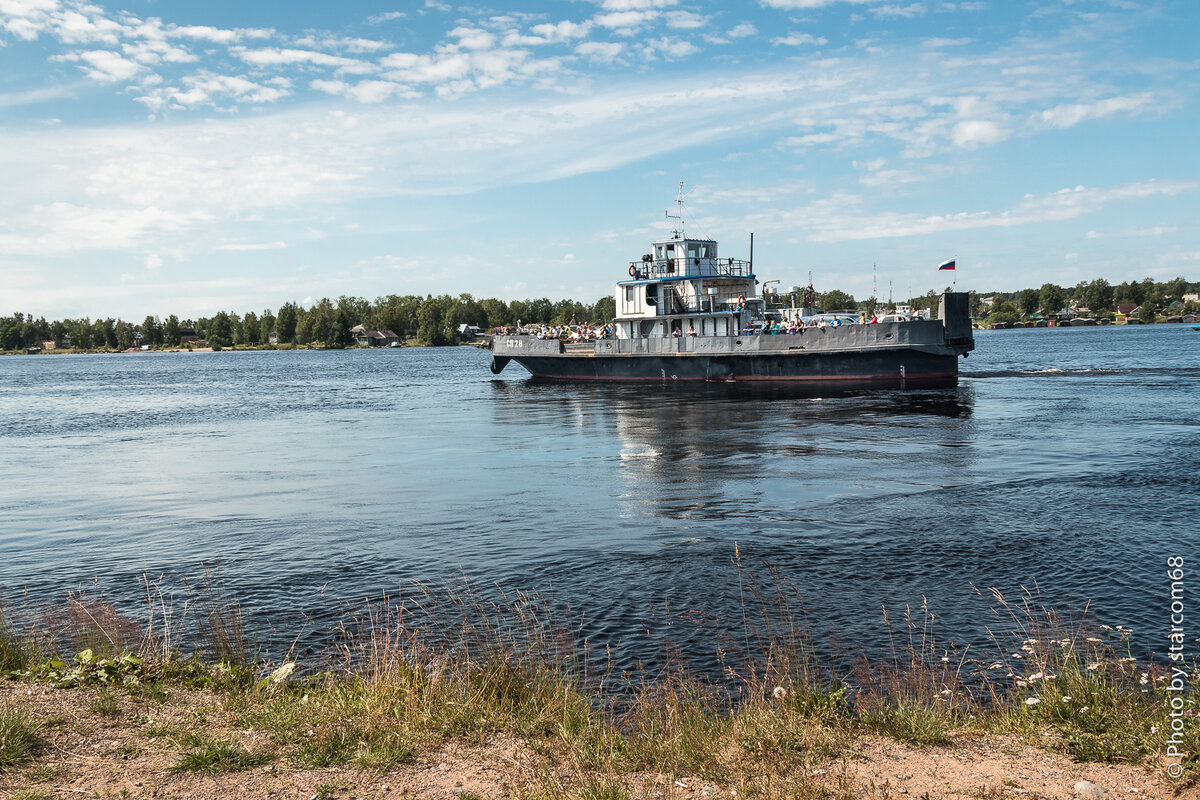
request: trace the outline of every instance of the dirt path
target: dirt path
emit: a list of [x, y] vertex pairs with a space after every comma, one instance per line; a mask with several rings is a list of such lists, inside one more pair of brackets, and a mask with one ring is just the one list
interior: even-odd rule
[[[201, 691], [173, 691], [167, 703], [132, 699], [121, 691], [103, 694], [91, 689], [61, 690], [15, 683], [0, 684], [0, 707], [27, 712], [38, 726], [38, 744], [28, 759], [0, 776], [0, 790], [6, 797], [39, 798], [336, 798], [470, 798], [474, 799], [579, 797], [586, 779], [509, 737], [493, 737], [482, 745], [454, 742], [419, 750], [411, 760], [385, 770], [297, 768], [264, 731], [238, 730], [217, 696]], [[957, 739], [948, 747], [914, 747], [886, 739], [861, 739], [850, 753], [801, 775], [789, 775], [758, 784], [766, 797], [903, 798], [1085, 798], [1200, 798], [1200, 791], [1176, 795], [1155, 772], [1143, 767], [1076, 763], [1059, 754], [1000, 737]], [[749, 796], [748, 790], [687, 776], [641, 774], [607, 776], [638, 800], [738, 800]], [[244, 769], [214, 775], [177, 769], [185, 748], [180, 739], [190, 733], [225, 742], [267, 760]], [[1098, 788], [1078, 787], [1084, 780]]]

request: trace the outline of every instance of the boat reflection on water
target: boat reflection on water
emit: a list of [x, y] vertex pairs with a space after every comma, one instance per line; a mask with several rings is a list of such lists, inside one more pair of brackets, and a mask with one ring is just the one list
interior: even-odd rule
[[[696, 521], [740, 519], [755, 527], [794, 522], [806, 528], [846, 516], [838, 501], [921, 489], [921, 485], [945, 486], [971, 462], [973, 390], [968, 386], [918, 390], [802, 391], [792, 387], [759, 387], [739, 385], [581, 386], [498, 380], [491, 383], [499, 417], [511, 414], [546, 422], [553, 429], [578, 431], [591, 442], [591, 460], [612, 463], [612, 472], [601, 470], [625, 517], [648, 516]], [[922, 461], [920, 470], [911, 469], [914, 459]]]

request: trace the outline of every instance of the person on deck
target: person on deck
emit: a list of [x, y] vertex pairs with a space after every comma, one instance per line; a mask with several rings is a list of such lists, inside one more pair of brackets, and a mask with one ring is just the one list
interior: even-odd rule
[[688, 336], [696, 337], [697, 333], [693, 324], [689, 324]]

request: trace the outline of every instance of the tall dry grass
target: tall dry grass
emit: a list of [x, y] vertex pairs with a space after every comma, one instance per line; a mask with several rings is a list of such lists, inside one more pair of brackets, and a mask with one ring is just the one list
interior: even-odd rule
[[[1059, 748], [1081, 760], [1139, 763], [1161, 759], [1166, 744], [1164, 668], [1134, 656], [1128, 629], [1098, 625], [1089, 607], [1067, 616], [1045, 605], [1036, 586], [1011, 599], [995, 589], [978, 592], [990, 622], [985, 640], [966, 647], [950, 644], [928, 602], [901, 612], [879, 611], [889, 646], [879, 658], [831, 659], [815, 646], [800, 591], [775, 569], [748, 570], [735, 552], [739, 608], [734, 620], [707, 619], [721, 630], [720, 675], [694, 675], [677, 662], [657, 671], [616, 672], [610, 652], [585, 640], [582, 614], [557, 598], [476, 586], [463, 579], [424, 585], [347, 610], [324, 657], [298, 664], [291, 653], [278, 663], [257, 663], [247, 646], [238, 607], [210, 578], [187, 591], [179, 607], [160, 581], [143, 580], [147, 611], [138, 624], [121, 617], [98, 592], [73, 594], [61, 613], [25, 615], [37, 623], [28, 635], [8, 617], [0, 616], [0, 660], [28, 667], [32, 653], [46, 654], [54, 646], [98, 648], [106, 653], [132, 652], [160, 667], [200, 653], [209, 664], [241, 665], [258, 678], [227, 684], [226, 707], [245, 728], [268, 730], [279, 748], [298, 764], [319, 767], [345, 763], [381, 769], [412, 757], [422, 745], [454, 737], [482, 743], [496, 736], [516, 737], [565, 766], [572, 786], [600, 795], [621, 790], [622, 776], [645, 773], [697, 776], [764, 796], [817, 796], [830, 789], [813, 776], [813, 767], [849, 751], [860, 737], [881, 735], [923, 746], [942, 746], [962, 733], [1001, 732]], [[1193, 713], [1184, 747], [1200, 753]], [[1200, 776], [1197, 763], [1188, 762], [1184, 783]], [[1189, 665], [1192, 685], [1200, 685], [1194, 662]]]

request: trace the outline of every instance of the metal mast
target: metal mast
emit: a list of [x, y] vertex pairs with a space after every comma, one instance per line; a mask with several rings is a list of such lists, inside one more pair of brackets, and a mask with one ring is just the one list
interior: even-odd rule
[[676, 215], [670, 214], [669, 210], [664, 212], [666, 218], [677, 220], [677, 226], [672, 232], [673, 238], [682, 238], [683, 235], [684, 225], [682, 209], [683, 205], [683, 193], [684, 181], [680, 180], [676, 202]]

